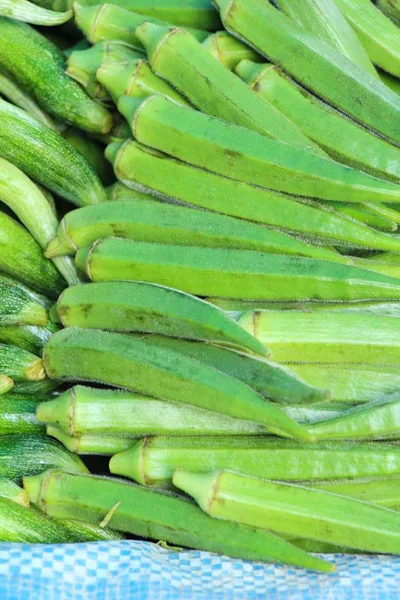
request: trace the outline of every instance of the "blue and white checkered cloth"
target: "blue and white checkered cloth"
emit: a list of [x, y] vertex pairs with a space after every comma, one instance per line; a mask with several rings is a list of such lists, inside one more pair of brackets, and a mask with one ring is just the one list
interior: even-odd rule
[[328, 575], [315, 573], [288, 567], [234, 560], [203, 552], [175, 552], [151, 543], [135, 541], [117, 541], [85, 544], [57, 545], [0, 544], [0, 600], [184, 600], [395, 600], [400, 599], [400, 558], [332, 555], [327, 558], [337, 564], [337, 573]]

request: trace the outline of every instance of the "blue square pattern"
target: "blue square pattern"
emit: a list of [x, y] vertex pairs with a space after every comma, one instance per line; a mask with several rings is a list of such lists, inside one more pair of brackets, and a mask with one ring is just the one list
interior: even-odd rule
[[168, 550], [152, 543], [135, 541], [117, 541], [84, 544], [58, 545], [0, 544], [0, 600], [196, 600], [400, 600], [400, 558], [384, 556], [356, 556], [332, 555], [325, 557], [337, 565], [336, 574], [325, 575], [288, 567], [235, 560], [204, 552], [192, 551], [179, 552]]

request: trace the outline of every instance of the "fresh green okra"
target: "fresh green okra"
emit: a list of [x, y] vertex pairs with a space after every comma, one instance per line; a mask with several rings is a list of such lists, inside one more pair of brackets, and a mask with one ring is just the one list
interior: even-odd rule
[[84, 434], [77, 436], [70, 436], [60, 429], [52, 425], [48, 425], [46, 428], [47, 435], [53, 437], [63, 444], [66, 449], [78, 455], [95, 455], [110, 456], [128, 449], [136, 442], [137, 438], [131, 438], [127, 436], [116, 435], [94, 434]]
[[118, 102], [119, 110], [131, 125], [133, 135], [139, 142], [196, 166], [241, 181], [278, 191], [328, 200], [359, 202], [363, 201], [382, 202], [400, 201], [400, 187], [389, 181], [385, 181], [319, 156], [302, 148], [297, 148], [236, 125], [188, 108], [182, 107], [162, 95], [150, 97], [141, 102], [137, 99], [124, 96]]
[[172, 351], [186, 355], [224, 373], [229, 376], [237, 378], [263, 396], [281, 404], [286, 404], [290, 406], [304, 406], [329, 400], [331, 394], [325, 389], [312, 387], [311, 377], [308, 378], [310, 385], [294, 375], [291, 371], [267, 360], [244, 353], [235, 351], [212, 344], [207, 344], [157, 335], [150, 335], [140, 338], [146, 341]]
[[105, 193], [100, 181], [93, 169], [79, 152], [58, 134], [29, 115], [24, 111], [0, 99], [0, 156], [9, 161], [19, 168], [27, 175], [58, 195], [78, 205], [84, 205], [105, 201]]
[[144, 60], [140, 58], [134, 58], [130, 61], [125, 63], [112, 63], [102, 64], [95, 75], [97, 79], [108, 92], [116, 104], [120, 97], [124, 95], [135, 97], [146, 97], [155, 94], [162, 94], [181, 105], [186, 106], [190, 105], [172, 86], [160, 77], [154, 74], [148, 63]]
[[311, 487], [343, 496], [348, 496], [359, 500], [395, 510], [400, 510], [400, 484], [398, 477], [341, 481], [311, 482]]
[[169, 543], [226, 554], [233, 557], [251, 560], [278, 561], [319, 570], [332, 571], [334, 567], [318, 558], [310, 556], [283, 540], [265, 531], [233, 523], [224, 523], [212, 520], [191, 502], [178, 496], [159, 493], [119, 480], [101, 477], [71, 475], [55, 468], [37, 477], [25, 477], [24, 486], [28, 492], [31, 502], [36, 503], [49, 515], [59, 518], [79, 518], [88, 522], [97, 523], [109, 513], [109, 526], [113, 529], [128, 532], [136, 536], [164, 540]]
[[262, 424], [271, 432], [308, 441], [313, 441], [307, 430], [279, 410], [277, 406], [269, 402], [240, 381], [186, 356], [156, 346], [139, 338], [123, 334], [73, 328], [67, 328], [52, 336], [46, 346], [44, 352], [44, 360], [46, 371], [49, 377], [58, 381], [66, 381], [79, 380], [89, 382], [100, 382], [129, 389], [138, 393], [172, 401], [181, 402], [237, 418]]
[[[391, 232], [395, 232], [398, 228], [397, 224], [395, 221], [388, 219], [385, 215], [379, 214], [373, 210], [369, 210], [367, 205], [371, 205], [373, 203], [355, 204], [324, 201], [327, 204], [336, 210], [371, 227], [384, 231]], [[378, 206], [378, 204], [374, 204], [373, 206]]]
[[180, 289], [192, 295], [262, 300], [293, 301], [316, 300], [341, 301], [400, 299], [400, 280], [352, 266], [308, 258], [263, 253], [245, 250], [172, 245], [131, 241], [111, 237], [99, 240], [90, 247], [78, 249], [75, 259], [77, 267], [95, 282], [114, 280], [143, 281]]
[[320, 541], [354, 548], [366, 551], [400, 554], [400, 516], [396, 512], [357, 500], [331, 493], [286, 483], [273, 482], [223, 471], [201, 474], [178, 469], [174, 475], [175, 485], [195, 498], [201, 508], [213, 517], [268, 529], [288, 535], [314, 539]]
[[74, 255], [78, 249], [89, 246], [101, 238], [116, 236], [137, 241], [188, 246], [246, 249], [269, 253], [305, 256], [345, 263], [352, 262], [352, 258], [348, 259], [322, 247], [314, 246], [282, 232], [224, 215], [194, 209], [189, 207], [154, 201], [154, 199], [138, 198], [109, 204], [103, 203], [68, 213], [59, 226], [57, 235], [50, 243], [46, 251], [46, 257], [54, 257], [67, 254]]
[[238, 321], [249, 333], [256, 333], [259, 340], [265, 343], [271, 351], [276, 361], [287, 363], [337, 363], [366, 365], [370, 364], [393, 365], [400, 365], [400, 338], [399, 334], [400, 320], [388, 317], [351, 313], [320, 312], [308, 313], [296, 311], [256, 311], [243, 314]]
[[151, 66], [155, 73], [165, 79], [201, 111], [288, 144], [325, 155], [322, 151], [307, 138], [302, 131], [271, 105], [264, 102], [251, 92], [246, 85], [217, 60], [191, 35], [183, 29], [163, 27], [147, 22], [137, 27], [136, 34], [146, 49]]
[[[106, 148], [106, 156], [113, 164], [116, 175], [120, 181], [110, 192], [109, 200], [129, 199], [128, 194], [133, 197], [144, 198], [144, 192], [168, 202], [172, 199], [205, 209], [261, 223], [300, 234], [302, 238], [313, 237], [321, 243], [331, 242], [335, 245], [345, 244], [368, 248], [400, 250], [400, 243], [398, 238], [374, 230], [320, 204], [314, 203], [310, 200], [296, 201], [301, 199], [257, 187], [212, 173], [206, 170], [199, 169], [142, 145], [133, 140], [128, 140], [123, 144], [112, 144]], [[198, 189], [207, 189], [207, 194], [199, 194]]]
[[59, 12], [43, 8], [27, 0], [1, 0], [0, 5], [0, 15], [32, 24], [37, 25], [53, 26], [62, 24], [70, 20], [73, 11], [69, 10], [63, 12]]
[[388, 179], [398, 183], [400, 179], [400, 172], [399, 161], [400, 150], [382, 138], [375, 135], [312, 94], [297, 84], [278, 67], [270, 64], [263, 65], [248, 61], [242, 61], [236, 68], [237, 74], [250, 86], [252, 90], [268, 103], [272, 105], [305, 132], [308, 137], [318, 144], [334, 159], [358, 169], [365, 171], [376, 177]]
[[106, 109], [88, 97], [79, 85], [66, 75], [64, 71], [64, 58], [61, 52], [47, 39], [27, 24], [0, 16], [0, 67], [4, 69], [37, 100], [41, 107], [54, 117], [88, 131], [100, 133], [107, 133], [111, 126], [111, 115]]
[[206, 49], [208, 53], [230, 70], [234, 70], [238, 63], [242, 60], [249, 60], [258, 62], [263, 60], [252, 48], [235, 38], [225, 31], [218, 31], [215, 33], [210, 35], [202, 42], [202, 46]]
[[400, 474], [400, 448], [383, 444], [319, 441], [313, 444], [307, 444], [265, 436], [236, 436], [156, 437], [147, 437], [137, 441], [131, 448], [124, 452], [113, 456], [110, 462], [110, 472], [134, 479], [143, 485], [161, 486], [170, 487], [172, 476], [176, 468], [190, 469], [194, 472], [203, 473], [218, 469], [224, 469], [266, 479], [288, 481], [317, 481], [349, 479], [368, 477], [386, 477]]
[[308, 89], [360, 123], [398, 145], [400, 144], [400, 122], [398, 117], [400, 109], [400, 98], [377, 79], [325, 42], [320, 40], [292, 21], [268, 2], [256, 0], [250, 3], [246, 0], [216, 0], [225, 28], [234, 35], [249, 44], [261, 54], [281, 68]]
[[135, 189], [131, 189], [118, 181], [113, 184], [107, 187], [106, 190], [107, 200], [113, 201], [128, 200], [134, 199], [135, 200], [140, 199], [144, 199], [148, 200], [152, 198], [146, 193], [141, 192]]
[[400, 278], [400, 256], [397, 264], [380, 261], [376, 261], [373, 255], [373, 257], [369, 259], [368, 258], [352, 257], [352, 262], [355, 266], [389, 276], [395, 278]]
[[12, 434], [0, 436], [0, 455], [1, 459], [0, 472], [0, 476], [19, 482], [25, 476], [38, 474], [49, 468], [56, 466], [70, 472], [77, 472], [84, 473], [88, 472], [87, 468], [79, 457], [69, 452], [57, 441], [44, 435], [21, 435]]
[[94, 329], [105, 329], [114, 331], [129, 332], [158, 333], [172, 337], [206, 341], [254, 353], [264, 357], [268, 352], [264, 345], [242, 328], [223, 311], [198, 298], [174, 289], [141, 282], [104, 282], [71, 287], [66, 289], [57, 301], [57, 311], [62, 323], [66, 327], [73, 326]]

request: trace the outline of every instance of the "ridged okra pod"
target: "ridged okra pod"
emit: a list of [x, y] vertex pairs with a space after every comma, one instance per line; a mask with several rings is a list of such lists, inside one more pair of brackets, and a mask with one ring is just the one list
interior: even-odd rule
[[84, 434], [77, 436], [70, 436], [56, 426], [48, 425], [46, 428], [47, 435], [53, 437], [63, 444], [66, 449], [78, 455], [96, 455], [111, 456], [119, 452], [123, 452], [129, 448], [135, 443], [137, 438], [132, 438], [125, 436], [118, 435], [92, 434]]
[[287, 369], [275, 363], [251, 355], [247, 353], [239, 352], [213, 344], [207, 344], [181, 339], [175, 339], [162, 335], [151, 335], [140, 338], [145, 341], [190, 357], [240, 380], [263, 396], [281, 404], [296, 405], [306, 405], [318, 403], [328, 400], [330, 395], [327, 389], [312, 387], [312, 377], [309, 378], [310, 385], [306, 384]]
[[118, 480], [108, 478], [75, 476], [54, 469], [37, 477], [25, 478], [24, 485], [32, 501], [44, 509], [48, 515], [60, 518], [80, 518], [88, 522], [97, 523], [113, 509], [109, 524], [111, 528], [130, 533], [137, 536], [165, 541], [172, 544], [222, 553], [237, 558], [266, 561], [270, 560], [289, 563], [319, 570], [332, 571], [333, 567], [319, 558], [310, 556], [298, 549], [294, 550], [291, 544], [267, 532], [233, 523], [222, 523], [212, 520], [190, 501], [179, 497], [155, 492]]
[[125, 332], [152, 332], [174, 337], [207, 341], [255, 353], [263, 356], [267, 354], [267, 350], [263, 344], [241, 327], [223, 311], [200, 299], [177, 290], [140, 282], [102, 282], [104, 283], [82, 285], [69, 288], [60, 296], [57, 305], [58, 314], [65, 327], [72, 326], [94, 329], [104, 329]]
[[51, 467], [58, 467], [64, 469], [69, 472], [80, 472], [86, 473], [87, 469], [81, 459], [77, 456], [69, 452], [58, 442], [44, 435], [18, 435], [13, 434], [0, 436], [0, 455], [1, 459], [0, 476], [5, 477], [18, 482], [24, 477], [28, 475], [36, 475]]
[[400, 299], [400, 280], [352, 266], [309, 258], [262, 253], [254, 251], [138, 242], [114, 238], [106, 238], [97, 241], [91, 247], [79, 249], [75, 259], [77, 267], [95, 282], [115, 280], [143, 281], [176, 288], [194, 295], [236, 298], [259, 300], [294, 301], [314, 300], [341, 301]]
[[400, 98], [382, 83], [324, 41], [320, 40], [295, 23], [269, 3], [258, 0], [250, 3], [246, 0], [216, 0], [225, 28], [234, 35], [245, 41], [307, 88], [360, 123], [398, 145], [400, 144], [400, 126], [399, 122]]
[[238, 63], [243, 60], [258, 61], [264, 60], [250, 47], [225, 31], [217, 31], [217, 32], [207, 37], [202, 43], [203, 48], [216, 59], [229, 69], [234, 70]]
[[78, 205], [92, 204], [105, 200], [105, 193], [100, 181], [93, 169], [81, 154], [57, 133], [35, 119], [22, 110], [4, 101], [0, 101], [0, 156], [9, 161], [19, 168], [27, 175], [58, 195]]
[[139, 142], [166, 153], [193, 165], [243, 182], [278, 191], [328, 200], [359, 202], [367, 201], [378, 202], [397, 202], [400, 198], [400, 187], [393, 183], [376, 178], [303, 149], [294, 147], [239, 126], [188, 108], [180, 106], [163, 96], [151, 96], [140, 103], [138, 99], [122, 96], [117, 107], [130, 123], [133, 135]]
[[391, 180], [398, 183], [400, 179], [400, 172], [399, 161], [400, 150], [382, 138], [375, 135], [312, 94], [297, 84], [273, 64], [263, 65], [244, 60], [238, 66], [236, 70], [238, 74], [251, 88], [258, 95], [272, 105], [305, 132], [308, 137], [318, 144], [334, 159], [358, 169], [368, 172], [373, 176]]
[[111, 115], [106, 109], [89, 98], [79, 85], [67, 76], [64, 71], [64, 59], [62, 53], [47, 39], [27, 24], [0, 16], [0, 67], [4, 68], [22, 86], [29, 92], [48, 113], [61, 121], [65, 121], [82, 129], [96, 133], [107, 133], [111, 126]]
[[310, 486], [314, 488], [344, 496], [348, 496], [359, 500], [395, 510], [400, 510], [400, 489], [398, 477], [385, 478], [354, 480], [343, 481], [311, 482]]
[[195, 406], [264, 425], [269, 431], [287, 436], [312, 441], [306, 430], [297, 423], [240, 381], [186, 356], [152, 345], [135, 337], [123, 334], [73, 328], [67, 328], [52, 336], [45, 348], [44, 355], [45, 368], [49, 377], [59, 381], [69, 381], [78, 380], [90, 382], [96, 381], [126, 388], [142, 394], [158, 398], [191, 404]]
[[[400, 250], [400, 242], [395, 236], [383, 234], [351, 219], [321, 204], [314, 203], [308, 199], [304, 200], [269, 190], [260, 188], [197, 168], [142, 145], [133, 140], [128, 140], [123, 144], [110, 144], [106, 150], [106, 155], [113, 165], [115, 173], [120, 181], [109, 191], [111, 200], [129, 200], [128, 194], [134, 197], [144, 198], [143, 192], [165, 201], [174, 200], [216, 212], [269, 225], [308, 237], [317, 238], [319, 242], [362, 247]], [[207, 189], [207, 194], [199, 194], [198, 189]]]
[[375, 552], [400, 553], [400, 515], [396, 512], [353, 499], [322, 491], [284, 483], [277, 483], [226, 472], [198, 474], [177, 470], [174, 476], [174, 484], [195, 498], [203, 510], [214, 517], [268, 529], [288, 535], [309, 538], [324, 542]]
[[340, 262], [349, 262], [353, 261], [322, 248], [305, 242], [279, 231], [224, 215], [194, 209], [188, 207], [159, 202], [155, 202], [153, 198], [145, 199], [140, 198], [87, 207], [76, 212], [67, 213], [59, 227], [56, 239], [49, 244], [46, 253], [47, 258], [66, 254], [75, 254], [77, 249], [89, 246], [100, 238], [116, 236], [137, 241], [193, 246], [255, 250], [270, 253], [306, 256]]
[[239, 323], [252, 334], [256, 331], [259, 340], [264, 342], [272, 352], [275, 361], [287, 363], [305, 363], [309, 362], [324, 363], [337, 363], [365, 365], [369, 364], [396, 365], [400, 364], [399, 340], [400, 320], [389, 317], [348, 313], [320, 312], [308, 313], [296, 311], [256, 311], [245, 314], [239, 318]]
[[151, 66], [155, 73], [165, 79], [201, 111], [237, 125], [248, 128], [268, 137], [324, 155], [322, 151], [307, 138], [301, 130], [271, 105], [264, 102], [251, 92], [239, 79], [217, 60], [192, 36], [183, 29], [161, 27], [148, 22], [137, 28], [136, 34], [146, 49]]
[[218, 469], [224, 469], [266, 479], [286, 481], [322, 481], [398, 475], [400, 467], [400, 448], [388, 445], [380, 444], [322, 441], [311, 444], [306, 444], [264, 436], [233, 436], [163, 437], [144, 437], [128, 450], [113, 457], [110, 462], [110, 472], [129, 477], [144, 485], [163, 486], [170, 487], [172, 476], [176, 468], [190, 469], [196, 472], [203, 473]]

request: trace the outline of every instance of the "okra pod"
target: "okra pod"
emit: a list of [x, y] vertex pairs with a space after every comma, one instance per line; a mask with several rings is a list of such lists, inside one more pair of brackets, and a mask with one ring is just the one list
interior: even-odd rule
[[[110, 200], [128, 200], [128, 193], [135, 197], [142, 198], [145, 192], [165, 201], [176, 200], [211, 211], [257, 222], [293, 232], [298, 232], [303, 238], [311, 236], [325, 243], [330, 242], [335, 245], [345, 244], [368, 248], [400, 250], [399, 238], [376, 231], [329, 208], [311, 201], [297, 198], [257, 187], [212, 173], [207, 170], [199, 169], [130, 140], [126, 142], [123, 146], [112, 144], [106, 149], [106, 155], [113, 164], [116, 175], [120, 181], [110, 192]], [[199, 194], [198, 189], [207, 189], [207, 194]]]
[[202, 46], [206, 49], [208, 53], [230, 70], [234, 70], [238, 63], [242, 60], [247, 60], [259, 62], [263, 60], [252, 48], [229, 34], [225, 31], [218, 31], [215, 33], [210, 35], [202, 42]]
[[0, 344], [0, 373], [5, 374], [12, 378], [15, 381], [23, 381], [28, 380], [35, 381], [39, 381], [45, 378], [45, 375], [42, 360], [37, 356], [19, 347], [5, 344]]
[[355, 267], [311, 258], [264, 253], [245, 250], [171, 245], [131, 241], [115, 238], [106, 238], [97, 241], [91, 247], [79, 249], [75, 258], [76, 266], [95, 282], [114, 280], [126, 280], [143, 281], [180, 289], [185, 292], [196, 295], [260, 300], [295, 301], [314, 300], [343, 301], [400, 299], [399, 280]]
[[1, 459], [0, 476], [19, 482], [25, 476], [38, 474], [49, 468], [56, 466], [70, 472], [79, 472], [84, 473], [88, 471], [81, 459], [77, 456], [69, 452], [57, 441], [44, 435], [18, 435], [12, 434], [0, 436], [0, 455]]
[[148, 63], [140, 58], [135, 58], [126, 63], [120, 63], [102, 64], [96, 74], [97, 80], [101, 83], [111, 96], [116, 104], [120, 97], [124, 95], [135, 97], [145, 97], [160, 93], [163, 94], [172, 100], [184, 106], [189, 106], [189, 103], [168, 83], [160, 77], [154, 74]]
[[137, 27], [136, 34], [146, 50], [152, 69], [156, 74], [165, 79], [183, 95], [188, 98], [193, 105], [203, 112], [218, 118], [252, 130], [270, 138], [326, 156], [324, 152], [310, 141], [301, 130], [271, 105], [264, 102], [249, 90], [247, 86], [214, 57], [188, 32], [179, 28], [162, 27], [147, 22]]
[[31, 116], [50, 128], [55, 129], [55, 125], [52, 119], [48, 116], [46, 112], [42, 110], [32, 97], [27, 94], [25, 90], [18, 86], [11, 78], [0, 72], [0, 94], [13, 104], [26, 111]]
[[245, 524], [291, 535], [354, 548], [366, 551], [400, 554], [400, 516], [396, 512], [353, 499], [322, 491], [289, 484], [272, 482], [223, 471], [204, 474], [192, 473], [178, 469], [174, 475], [174, 484], [196, 499], [201, 508], [213, 517]]
[[116, 236], [121, 238], [154, 243], [221, 248], [231, 248], [253, 250], [269, 253], [306, 256], [340, 262], [351, 262], [352, 259], [343, 258], [324, 248], [312, 245], [279, 231], [224, 215], [166, 203], [156, 202], [152, 199], [133, 199], [115, 202], [110, 205], [106, 203], [84, 208], [67, 214], [59, 226], [55, 240], [51, 241], [46, 251], [46, 256], [51, 257], [67, 254], [75, 254], [78, 249], [89, 246], [100, 238]]
[[382, 261], [376, 261], [374, 256], [370, 259], [366, 258], [352, 257], [352, 261], [355, 266], [395, 278], [400, 278], [400, 256], [398, 260], [398, 264], [394, 263], [390, 263]]
[[395, 232], [397, 229], [397, 223], [381, 215], [379, 215], [367, 209], [361, 204], [356, 204], [333, 202], [328, 202], [329, 206], [346, 215], [353, 219], [360, 221], [371, 227], [384, 231], [391, 232]]
[[118, 181], [113, 184], [107, 187], [106, 190], [107, 200], [114, 201], [126, 200], [135, 199], [146, 199], [148, 200], [152, 198], [146, 193], [141, 192], [135, 189], [131, 189]]
[[27, 492], [19, 486], [13, 481], [3, 477], [0, 477], [0, 497], [5, 498], [12, 502], [13, 502], [22, 506], [29, 507], [29, 498]]
[[270, 560], [288, 563], [319, 570], [332, 571], [334, 567], [318, 558], [310, 556], [281, 539], [265, 531], [231, 523], [225, 523], [212, 520], [190, 501], [173, 495], [163, 494], [118, 480], [109, 478], [76, 476], [54, 469], [37, 477], [25, 477], [24, 485], [32, 502], [36, 503], [50, 515], [60, 518], [79, 518], [88, 522], [97, 523], [113, 509], [109, 524], [111, 528], [145, 538], [160, 539], [172, 544], [196, 548], [202, 550], [221, 553], [237, 558], [266, 561]]
[[0, 156], [9, 161], [22, 170], [27, 175], [58, 195], [78, 205], [91, 204], [105, 200], [105, 192], [98, 177], [91, 167], [81, 154], [59, 135], [20, 109], [4, 101], [0, 101]]
[[198, 298], [173, 289], [140, 282], [104, 282], [102, 283], [70, 287], [60, 296], [57, 305], [58, 316], [65, 327], [73, 326], [94, 329], [105, 329], [114, 331], [129, 332], [159, 333], [167, 336], [207, 341], [252, 352], [265, 357], [267, 351], [264, 345], [242, 328], [223, 311]]
[[[104, 4], [97, 4], [92, 6], [82, 5], [75, 1], [74, 9], [76, 24], [83, 33], [90, 43], [94, 44], [105, 41], [118, 41], [123, 42], [133, 49], [143, 52], [144, 48], [136, 33], [136, 29], [144, 22], [149, 22], [149, 16], [142, 15], [135, 12], [126, 10], [116, 5], [108, 3]], [[191, 28], [187, 30], [201, 42], [207, 37], [208, 33], [200, 29]], [[169, 24], [156, 18], [151, 18], [151, 21], [160, 25], [167, 26]]]
[[311, 482], [311, 487], [343, 496], [348, 496], [366, 502], [395, 510], [400, 510], [400, 489], [398, 476], [388, 478], [341, 481], [333, 482], [329, 481], [325, 482]]
[[311, 313], [284, 311], [254, 311], [243, 315], [238, 322], [253, 335], [257, 332], [258, 339], [266, 344], [271, 351], [276, 361], [287, 363], [304, 363], [308, 362], [358, 364], [364, 364], [400, 365], [399, 336], [400, 320], [387, 317], [351, 313], [317, 312]]
[[[37, 400], [23, 400], [16, 398], [15, 394], [0, 396], [0, 436], [11, 434], [45, 434], [45, 427], [37, 419], [35, 413], [37, 404]], [[0, 441], [1, 444], [1, 436]]]
[[119, 435], [109, 435], [83, 434], [79, 436], [69, 436], [56, 426], [48, 425], [46, 428], [47, 435], [53, 437], [63, 444], [66, 449], [78, 455], [98, 455], [111, 456], [119, 452], [125, 451], [129, 448], [136, 442], [136, 438], [132, 438]]
[[314, 481], [350, 479], [368, 477], [385, 477], [400, 474], [400, 448], [383, 444], [319, 441], [313, 444], [307, 444], [265, 436], [236, 436], [160, 437], [147, 437], [140, 440], [128, 450], [112, 457], [110, 463], [110, 472], [134, 479], [143, 485], [170, 487], [172, 476], [176, 468], [190, 469], [195, 472], [203, 473], [219, 469], [224, 469], [266, 479], [286, 481]]
[[327, 389], [312, 388], [311, 376], [309, 379], [310, 385], [306, 384], [289, 370], [269, 361], [244, 353], [238, 352], [212, 344], [207, 344], [157, 335], [151, 335], [140, 338], [153, 344], [188, 356], [243, 382], [263, 396], [281, 404], [296, 405], [308, 405], [322, 402], [329, 399], [330, 395]]
[[44, 352], [45, 367], [49, 377], [58, 381], [66, 381], [79, 380], [89, 382], [95, 381], [125, 388], [147, 395], [166, 400], [181, 402], [234, 417], [262, 424], [271, 432], [310, 441], [314, 441], [305, 429], [279, 410], [279, 408], [266, 400], [240, 381], [186, 356], [156, 346], [132, 336], [95, 330], [87, 330], [75, 328], [67, 328], [52, 336], [46, 346]]
[[27, 0], [1, 0], [0, 5], [0, 15], [25, 22], [35, 25], [53, 26], [62, 24], [70, 20], [72, 16], [72, 12], [70, 9], [62, 12], [59, 12], [43, 8]]
[[41, 107], [54, 117], [88, 131], [96, 133], [107, 133], [111, 127], [111, 115], [106, 109], [89, 98], [79, 85], [66, 75], [64, 71], [64, 58], [61, 51], [47, 39], [27, 24], [0, 16], [0, 66], [4, 69], [37, 100]]
[[304, 131], [307, 136], [322, 147], [332, 158], [358, 169], [363, 170], [376, 177], [391, 180], [398, 183], [400, 179], [399, 154], [400, 150], [385, 140], [375, 135], [312, 94], [283, 73], [279, 67], [269, 64], [262, 65], [247, 61], [243, 61], [236, 67], [236, 72], [251, 88], [258, 95], [273, 106]]
[[118, 101], [118, 109], [129, 122], [134, 136], [139, 142], [196, 166], [243, 182], [278, 191], [327, 200], [355, 202], [367, 201], [378, 202], [400, 202], [400, 187], [391, 182], [382, 180], [315, 154], [305, 149], [294, 147], [232, 123], [228, 123], [195, 110], [180, 106], [162, 95], [150, 97], [141, 102], [137, 99], [124, 96]]
[[400, 127], [399, 122], [400, 98], [375, 77], [364, 70], [324, 41], [320, 40], [292, 21], [269, 3], [260, 0], [250, 3], [244, 0], [216, 0], [225, 28], [231, 33], [249, 44], [261, 54], [281, 68], [305, 87], [358, 122], [396, 144], [400, 145]]

